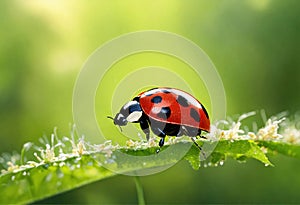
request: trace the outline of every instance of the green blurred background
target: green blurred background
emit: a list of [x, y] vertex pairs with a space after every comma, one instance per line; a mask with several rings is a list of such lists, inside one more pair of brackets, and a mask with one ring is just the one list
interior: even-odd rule
[[[222, 77], [227, 97], [227, 112], [229, 116], [254, 110], [265, 109], [268, 116], [287, 110], [292, 114], [300, 109], [300, 79], [300, 0], [209, 0], [130, 1], [120, 1], [38, 0], [20, 1], [11, 1], [0, 1], [0, 102], [0, 153], [21, 149], [22, 144], [28, 141], [36, 141], [43, 135], [49, 135], [55, 126], [59, 128], [58, 135], [69, 135], [69, 123], [72, 123], [72, 93], [76, 78], [82, 66], [90, 54], [103, 43], [122, 34], [135, 31], [152, 29], [173, 32], [188, 38], [197, 44], [209, 55]], [[243, 165], [230, 160], [221, 168], [209, 168], [193, 171], [185, 161], [162, 173], [142, 178], [148, 203], [183, 203], [187, 204], [204, 203], [300, 203], [300, 161], [282, 156], [270, 158], [277, 166], [273, 168], [267, 168], [252, 159]], [[133, 178], [125, 176], [120, 176], [102, 181], [50, 198], [38, 203], [137, 203]]]

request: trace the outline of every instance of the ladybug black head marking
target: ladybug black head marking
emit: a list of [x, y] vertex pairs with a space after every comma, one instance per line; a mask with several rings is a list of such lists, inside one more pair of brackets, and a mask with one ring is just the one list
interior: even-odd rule
[[138, 101], [133, 100], [125, 104], [121, 109], [119, 113], [118, 112], [114, 118], [110, 117], [108, 118], [113, 119], [115, 125], [122, 126], [128, 125], [126, 124], [129, 122], [139, 122], [140, 119], [142, 115], [142, 110]]

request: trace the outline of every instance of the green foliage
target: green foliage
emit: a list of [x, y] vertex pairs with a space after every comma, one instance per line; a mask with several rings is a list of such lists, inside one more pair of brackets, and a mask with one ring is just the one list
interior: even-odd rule
[[288, 156], [300, 159], [300, 145], [297, 145], [289, 143], [285, 143], [270, 141], [260, 141], [259, 144], [259, 146], [268, 148], [269, 151], [273, 151], [275, 153], [279, 153]]
[[[116, 174], [102, 166], [96, 158], [99, 159], [100, 154], [104, 159], [106, 154], [98, 152], [99, 153], [85, 154], [78, 156], [73, 156], [64, 160], [45, 163], [32, 167], [24, 168], [17, 168], [1, 175], [0, 180], [2, 195], [0, 203], [28, 203], [66, 191], [95, 181], [100, 180], [116, 175]], [[244, 140], [220, 140], [215, 149], [209, 157], [203, 163], [202, 167], [223, 165], [224, 162], [229, 156], [239, 161], [245, 161], [252, 158], [261, 162], [266, 165], [273, 165], [268, 159], [265, 152], [270, 151], [279, 153], [299, 158], [300, 156], [300, 146], [279, 142]], [[191, 165], [195, 169], [199, 169], [201, 163], [200, 158], [201, 154], [198, 148], [194, 144], [184, 157]], [[121, 148], [118, 150], [114, 150], [112, 155], [124, 152], [137, 156], [142, 156], [154, 154], [156, 148], [137, 149], [139, 150]], [[134, 171], [141, 168], [134, 165], [136, 164], [128, 164], [117, 157], [113, 163], [120, 168], [119, 172], [124, 173], [130, 171]], [[164, 162], [160, 161], [154, 161], [143, 167], [146, 169], [173, 163], [174, 157], [166, 158]], [[179, 142], [179, 144], [185, 144], [188, 142]]]
[[[296, 94], [300, 87], [299, 77], [300, 73], [299, 46], [300, 24], [299, 17], [300, 0], [250, 0], [244, 1], [236, 0], [219, 2], [219, 0], [204, 1], [192, 0], [187, 2], [177, 0], [157, 1], [142, 1], [134, 0], [130, 3], [123, 1], [63, 1], [0, 1], [0, 21], [1, 27], [0, 58], [0, 113], [1, 121], [0, 125], [1, 153], [17, 149], [25, 142], [29, 140], [37, 142], [42, 133], [50, 133], [54, 126], [60, 127], [60, 135], [66, 135], [69, 130], [67, 125], [72, 119], [72, 95], [73, 85], [80, 68], [92, 51], [103, 43], [124, 33], [142, 30], [154, 29], [173, 32], [185, 36], [205, 50], [216, 65], [222, 77], [228, 98], [227, 109], [229, 115], [266, 107], [268, 116], [286, 109], [292, 112], [299, 110], [300, 95]], [[168, 177], [156, 175], [147, 188], [161, 193], [165, 190], [154, 182], [164, 181], [172, 188], [159, 197], [151, 193], [147, 199], [157, 203], [163, 198], [167, 202], [173, 201], [180, 203], [300, 203], [298, 192], [300, 182], [298, 176], [300, 165], [291, 158], [289, 163], [283, 160], [278, 164], [274, 162], [277, 168], [265, 175], [257, 175], [257, 179], [265, 185], [258, 187], [253, 178], [235, 174], [231, 169], [223, 169], [218, 175], [218, 186], [209, 189], [210, 181], [202, 181], [203, 175], [199, 173], [199, 178], [193, 178], [197, 183], [190, 184], [190, 190], [198, 190], [187, 193], [173, 187], [186, 185], [185, 177], [173, 181], [178, 172], [168, 173]], [[269, 145], [269, 155], [275, 152], [298, 153], [292, 149], [299, 150], [296, 145], [281, 142], [263, 141]], [[186, 70], [176, 61], [154, 59], [144, 55], [149, 63], [142, 66], [154, 65], [169, 68]], [[99, 189], [81, 191], [81, 200], [99, 197]], [[247, 169], [237, 170], [241, 173], [258, 173], [261, 169], [254, 163], [248, 163]], [[105, 193], [108, 200], [112, 199], [123, 200], [121, 192], [117, 193], [111, 191]], [[140, 66], [135, 59], [122, 68], [126, 71], [127, 67], [134, 68]], [[67, 203], [78, 202], [78, 194], [74, 191]], [[216, 161], [225, 160], [225, 156], [213, 151]], [[27, 152], [22, 163], [18, 161], [13, 165], [27, 163], [29, 156]], [[207, 171], [206, 179], [214, 179], [214, 175]], [[222, 183], [233, 176], [237, 177], [229, 183]], [[113, 138], [118, 130], [109, 130]], [[116, 188], [112, 179], [108, 186]], [[133, 201], [129, 193], [127, 197], [128, 203]], [[194, 83], [191, 79], [187, 79], [187, 83]], [[191, 196], [187, 201], [183, 196]], [[258, 126], [263, 122], [257, 119]], [[279, 156], [276, 160], [286, 159]], [[95, 99], [100, 102], [98, 94]], [[97, 103], [96, 111], [100, 111]], [[46, 203], [54, 203], [52, 199]], [[279, 168], [282, 163], [284, 170]], [[239, 190], [245, 190], [243, 195]], [[4, 193], [0, 198], [6, 198]], [[201, 198], [197, 193], [202, 192]]]
[[80, 157], [73, 157], [61, 162], [55, 162], [47, 163], [31, 168], [17, 170], [6, 174], [3, 174], [0, 179], [2, 194], [0, 201], [1, 204], [27, 203], [69, 190], [91, 182], [113, 176], [115, 174], [100, 166], [95, 161], [91, 155], [84, 155]]
[[[135, 176], [158, 172], [170, 167], [182, 159], [187, 161], [195, 171], [201, 168], [222, 166], [229, 157], [240, 162], [245, 162], [249, 159], [254, 159], [266, 166], [274, 166], [269, 160], [268, 155], [273, 155], [277, 153], [296, 158], [300, 158], [300, 131], [296, 128], [294, 123], [284, 118], [272, 118], [266, 121], [265, 126], [261, 128], [255, 133], [241, 129], [241, 121], [255, 113], [251, 112], [240, 116], [237, 121], [222, 121], [227, 129], [218, 128], [220, 122], [211, 125], [211, 132], [206, 135], [206, 139], [200, 139], [196, 142], [202, 147], [202, 151], [191, 140], [184, 137], [180, 138], [168, 138], [158, 154], [158, 138], [151, 138], [148, 142], [128, 140], [125, 146], [113, 145], [110, 140], [102, 144], [92, 145], [81, 138], [75, 141], [75, 126], [71, 133], [71, 138], [65, 137], [61, 139], [57, 136], [56, 129], [52, 135], [50, 142], [46, 139], [40, 140], [43, 146], [37, 147], [32, 143], [25, 143], [20, 155], [15, 154], [11, 156], [3, 154], [1, 159], [3, 169], [0, 178], [1, 194], [0, 203], [28, 203], [67, 191], [83, 185], [120, 174]], [[139, 179], [136, 178], [137, 189], [140, 203], [144, 202], [142, 188]], [[32, 152], [33, 147], [40, 152]]]

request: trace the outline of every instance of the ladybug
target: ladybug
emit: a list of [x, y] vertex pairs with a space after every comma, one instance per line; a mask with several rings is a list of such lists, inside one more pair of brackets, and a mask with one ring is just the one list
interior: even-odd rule
[[201, 131], [210, 132], [210, 123], [209, 116], [205, 108], [198, 100], [188, 93], [179, 89], [163, 87], [158, 88], [154, 88], [141, 93], [123, 106], [114, 118], [108, 116], [108, 118], [113, 119], [114, 124], [120, 126], [125, 126], [128, 122], [135, 123], [139, 123], [141, 128], [146, 136], [147, 140], [149, 140], [150, 132], [149, 126], [153, 133], [161, 138], [159, 142], [159, 146], [162, 147], [166, 136], [175, 136], [179, 137], [184, 135], [190, 137], [199, 149], [202, 148], [195, 142], [194, 137], [201, 136]]

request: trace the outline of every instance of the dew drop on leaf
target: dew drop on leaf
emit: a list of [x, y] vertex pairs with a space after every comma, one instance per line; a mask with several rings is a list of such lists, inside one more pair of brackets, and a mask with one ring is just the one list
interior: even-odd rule
[[71, 171], [72, 171], [76, 168], [75, 167], [74, 165], [69, 165]]
[[57, 169], [56, 174], [58, 178], [63, 178], [64, 177], [64, 173], [59, 169]]
[[60, 162], [59, 165], [59, 167], [63, 167], [65, 164], [65, 162]]
[[46, 176], [45, 181], [47, 182], [51, 181], [52, 177], [52, 173], [50, 173]]
[[47, 164], [44, 164], [43, 167], [47, 169], [49, 169], [47, 168], [51, 165]]
[[224, 165], [224, 161], [223, 160], [219, 162], [220, 166], [223, 166]]

